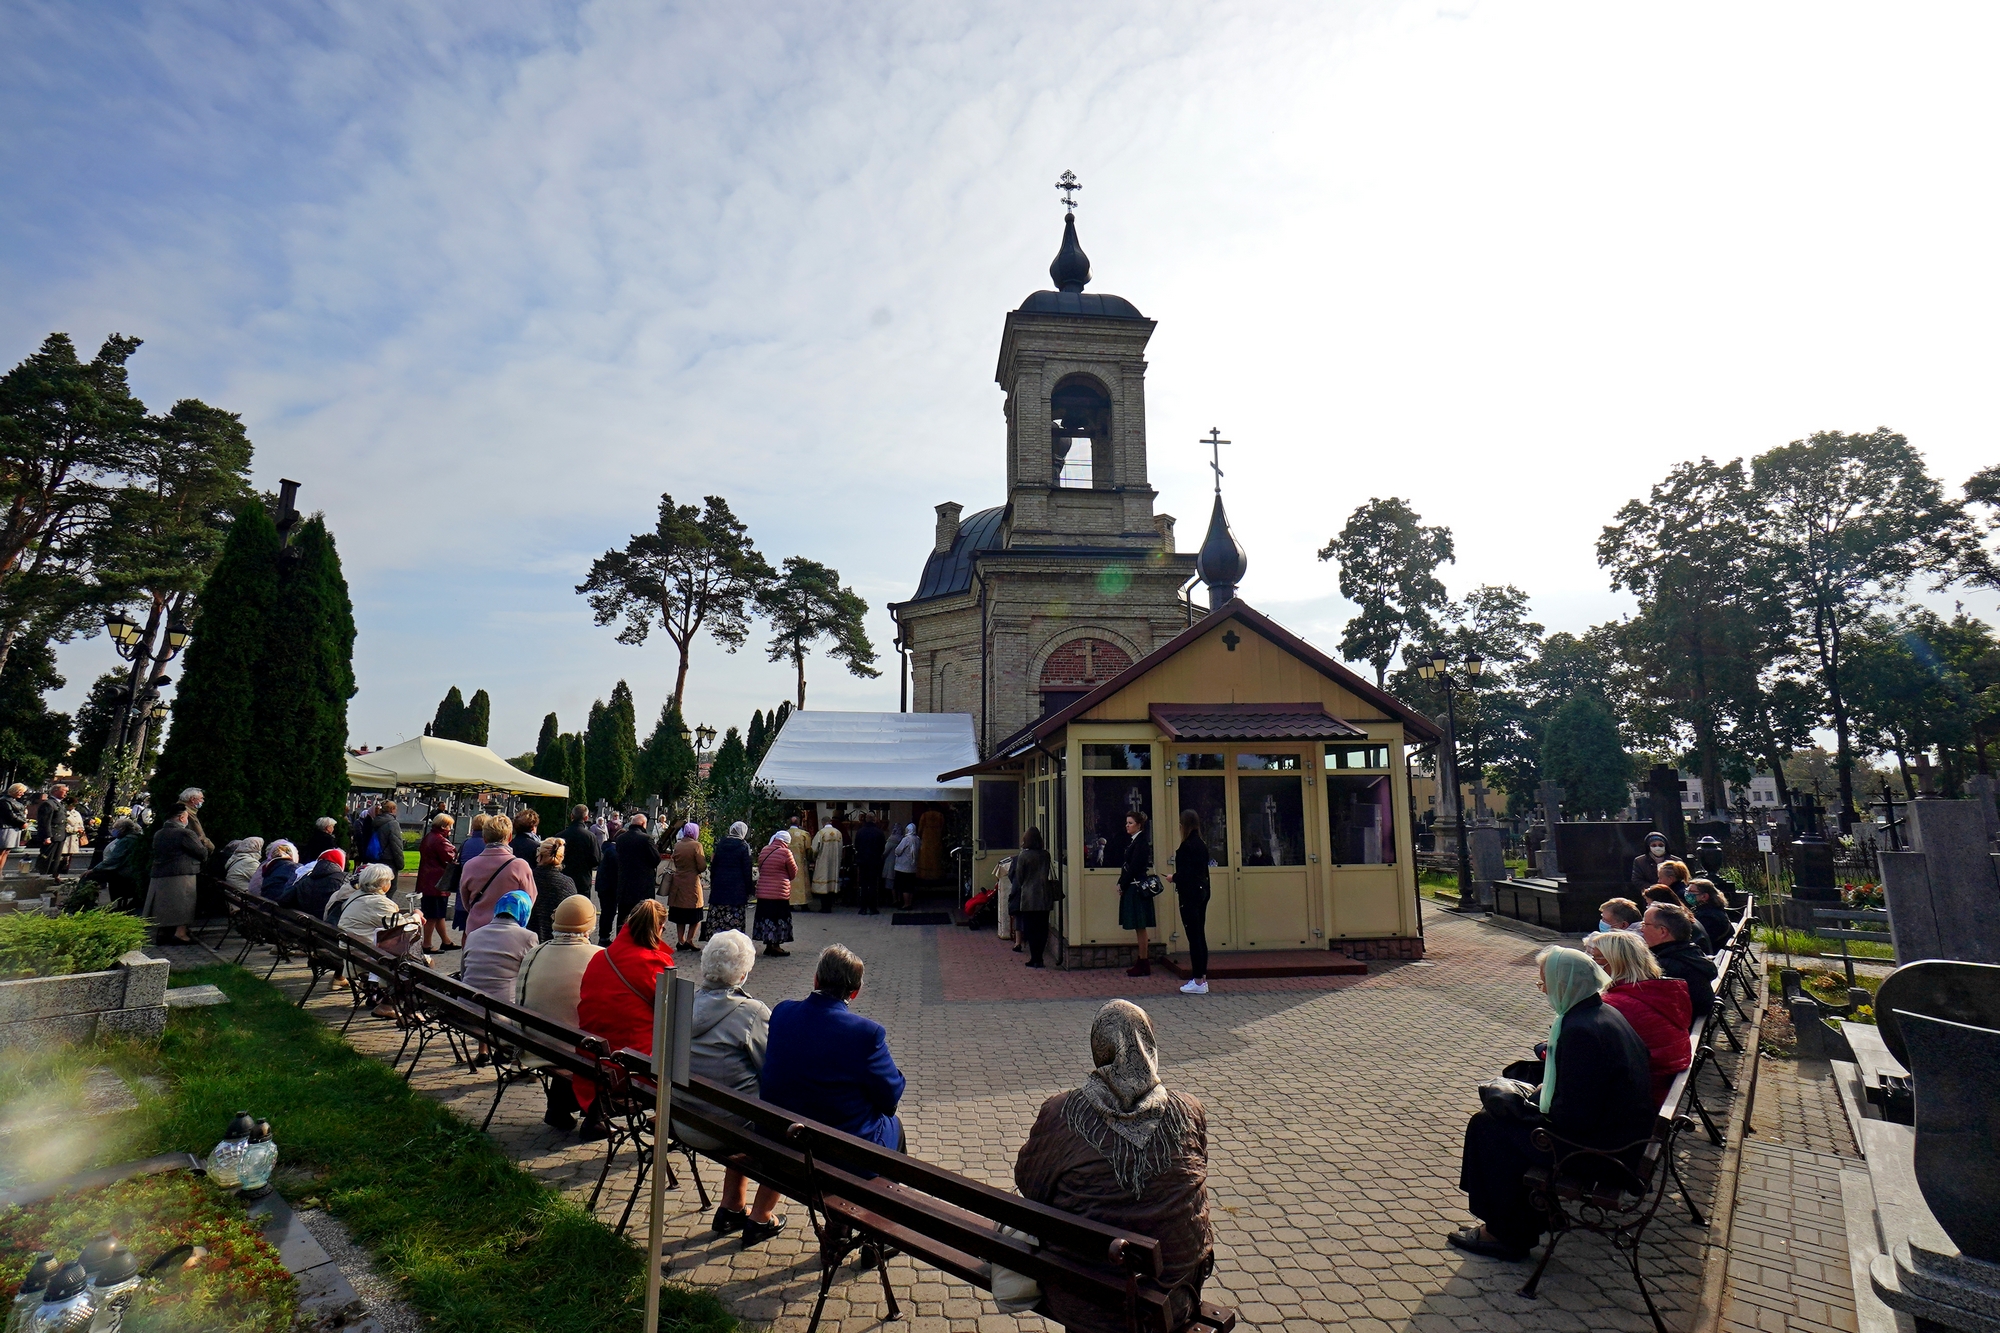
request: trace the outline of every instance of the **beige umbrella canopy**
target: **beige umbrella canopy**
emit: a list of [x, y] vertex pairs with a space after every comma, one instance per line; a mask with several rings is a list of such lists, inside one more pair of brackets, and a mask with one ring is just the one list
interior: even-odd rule
[[383, 790], [399, 787], [447, 787], [511, 793], [518, 795], [567, 798], [569, 790], [565, 785], [544, 780], [510, 765], [490, 748], [433, 737], [420, 737], [363, 755], [347, 756], [348, 777], [356, 789]]

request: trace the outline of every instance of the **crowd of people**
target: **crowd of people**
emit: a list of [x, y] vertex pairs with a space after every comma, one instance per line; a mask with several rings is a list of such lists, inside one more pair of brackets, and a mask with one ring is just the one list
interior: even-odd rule
[[1656, 878], [1635, 900], [1620, 897], [1602, 903], [1598, 930], [1584, 936], [1581, 948], [1551, 947], [1537, 955], [1538, 983], [1554, 1015], [1547, 1040], [1536, 1045], [1533, 1059], [1514, 1062], [1481, 1091], [1482, 1107], [1468, 1122], [1462, 1150], [1460, 1187], [1480, 1225], [1451, 1233], [1450, 1244], [1473, 1253], [1508, 1260], [1525, 1259], [1550, 1222], [1531, 1202], [1523, 1172], [1551, 1160], [1531, 1142], [1535, 1128], [1545, 1126], [1564, 1144], [1606, 1155], [1571, 1158], [1569, 1167], [1610, 1186], [1630, 1186], [1659, 1109], [1677, 1075], [1691, 1066], [1693, 1029], [1717, 1003], [1718, 968], [1711, 958], [1730, 942], [1727, 896], [1710, 879], [1691, 879], [1685, 863], [1664, 855], [1666, 842], [1656, 835], [1646, 857]]

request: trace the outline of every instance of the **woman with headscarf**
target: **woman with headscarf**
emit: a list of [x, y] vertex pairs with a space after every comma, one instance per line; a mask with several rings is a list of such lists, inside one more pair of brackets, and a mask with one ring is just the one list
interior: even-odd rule
[[[1146, 1013], [1126, 1000], [1112, 1000], [1101, 1008], [1089, 1032], [1094, 1068], [1079, 1087], [1046, 1100], [1017, 1158], [1014, 1183], [1024, 1198], [1156, 1239], [1161, 1244], [1161, 1285], [1175, 1289], [1176, 1307], [1167, 1313], [1170, 1328], [1187, 1322], [1214, 1257], [1206, 1194], [1206, 1121], [1204, 1107], [1193, 1097], [1166, 1089], [1159, 1078], [1156, 1036]], [[1037, 1311], [1073, 1333], [1123, 1333], [1128, 1321], [1121, 1315], [1050, 1287]]]
[[800, 874], [787, 831], [781, 827], [758, 855], [757, 865], [755, 938], [765, 943], [765, 956], [782, 957], [790, 955], [781, 945], [794, 939], [790, 896], [792, 881]]
[[510, 1004], [515, 1000], [517, 978], [522, 961], [540, 941], [526, 925], [533, 912], [534, 902], [526, 892], [510, 891], [502, 896], [489, 923], [468, 934], [459, 976], [462, 982]]
[[682, 826], [667, 858], [663, 860], [658, 873], [666, 891], [668, 917], [676, 929], [676, 947], [694, 947], [703, 918], [701, 873], [708, 868], [708, 859], [701, 846], [699, 825], [688, 821]]
[[755, 871], [751, 851], [746, 839], [747, 825], [740, 820], [730, 825], [727, 836], [717, 841], [710, 867], [709, 902], [706, 913], [706, 933], [710, 938], [729, 930], [744, 931], [746, 907], [755, 886]]
[[897, 897], [897, 881], [901, 879], [900, 905], [903, 910], [910, 910], [913, 906], [912, 890], [917, 873], [921, 844], [916, 823], [907, 824], [903, 837], [896, 845], [891, 855], [885, 858], [884, 872], [885, 898], [893, 900]]
[[174, 804], [154, 837], [151, 876], [143, 912], [160, 930], [159, 942], [189, 943], [188, 925], [194, 920], [198, 873], [202, 862], [213, 848], [192, 824], [192, 810], [187, 804]]
[[316, 917], [322, 917], [334, 894], [346, 884], [345, 854], [340, 848], [333, 848], [322, 853], [305, 873], [295, 876], [279, 900], [280, 906], [297, 910]]
[[[1463, 1142], [1460, 1186], [1468, 1195], [1468, 1208], [1484, 1224], [1450, 1233], [1449, 1243], [1471, 1253], [1508, 1260], [1523, 1260], [1546, 1228], [1546, 1219], [1530, 1202], [1523, 1174], [1529, 1166], [1550, 1166], [1549, 1155], [1534, 1149], [1531, 1131], [1541, 1123], [1569, 1145], [1611, 1151], [1643, 1146], [1650, 1136], [1657, 1104], [1651, 1100], [1648, 1049], [1621, 1013], [1601, 999], [1610, 977], [1587, 955], [1575, 949], [1553, 947], [1539, 955], [1540, 984], [1554, 1013], [1531, 1115], [1507, 1119], [1483, 1109], [1471, 1117]], [[1597, 1159], [1615, 1174], [1607, 1159]]]
[[224, 883], [239, 892], [249, 893], [257, 880], [263, 857], [265, 840], [257, 837], [248, 837], [229, 844], [223, 875]]

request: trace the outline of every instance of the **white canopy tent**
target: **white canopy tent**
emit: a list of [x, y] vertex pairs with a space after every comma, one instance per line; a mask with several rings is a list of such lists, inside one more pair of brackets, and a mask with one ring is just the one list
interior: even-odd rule
[[970, 777], [940, 784], [936, 775], [980, 762], [970, 713], [872, 713], [811, 710], [791, 712], [757, 770], [757, 778], [772, 785], [785, 799], [851, 801], [970, 801], [973, 792]]
[[347, 760], [348, 777], [355, 789], [386, 790], [402, 787], [433, 787], [464, 788], [542, 797], [568, 797], [567, 786], [544, 780], [510, 765], [489, 748], [440, 738], [422, 736], [363, 755], [350, 755]]

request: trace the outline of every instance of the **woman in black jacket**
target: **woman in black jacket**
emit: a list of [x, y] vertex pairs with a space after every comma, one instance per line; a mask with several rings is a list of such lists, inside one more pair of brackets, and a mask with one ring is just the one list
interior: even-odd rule
[[728, 828], [728, 836], [717, 840], [708, 868], [710, 877], [709, 898], [704, 929], [708, 939], [725, 930], [745, 931], [745, 905], [754, 891], [755, 879], [751, 851], [746, 840], [747, 826], [739, 820]]
[[1707, 936], [1711, 946], [1711, 952], [1719, 952], [1731, 942], [1733, 924], [1730, 919], [1726, 902], [1717, 886], [1708, 879], [1695, 879], [1688, 885], [1694, 919]]
[[1153, 898], [1141, 885], [1151, 872], [1152, 856], [1146, 813], [1134, 809], [1126, 815], [1125, 833], [1128, 840], [1121, 863], [1118, 883], [1120, 891], [1119, 919], [1121, 928], [1136, 931], [1137, 959], [1126, 975], [1133, 977], [1150, 976], [1148, 931], [1156, 925]]
[[1200, 816], [1195, 810], [1183, 810], [1180, 817], [1182, 840], [1174, 855], [1175, 869], [1169, 880], [1174, 883], [1181, 916], [1189, 945], [1191, 979], [1180, 988], [1185, 995], [1207, 995], [1208, 949], [1205, 932], [1205, 918], [1211, 894], [1210, 855], [1200, 831]]
[[[1503, 1118], [1483, 1109], [1470, 1119], [1463, 1143], [1460, 1187], [1467, 1193], [1469, 1210], [1485, 1224], [1452, 1233], [1447, 1240], [1456, 1247], [1492, 1258], [1523, 1260], [1546, 1228], [1547, 1220], [1531, 1203], [1523, 1174], [1530, 1166], [1551, 1166], [1550, 1155], [1534, 1148], [1530, 1134], [1543, 1123], [1559, 1138], [1558, 1155], [1580, 1148], [1642, 1151], [1650, 1136], [1657, 1108], [1652, 1100], [1648, 1048], [1623, 1016], [1600, 998], [1609, 978], [1588, 955], [1568, 948], [1549, 948], [1540, 957], [1541, 986], [1557, 1016], [1550, 1030], [1541, 1084], [1526, 1118]], [[1567, 1163], [1565, 1171], [1603, 1179], [1620, 1174], [1618, 1168], [1602, 1158], [1593, 1172], [1584, 1159]]]
[[576, 884], [563, 868], [568, 842], [560, 837], [541, 841], [536, 848], [536, 863], [534, 873], [536, 895], [527, 926], [544, 942], [553, 936], [553, 914], [562, 901], [578, 891]]
[[1052, 866], [1039, 828], [1030, 827], [1023, 836], [1022, 850], [1015, 855], [1012, 868], [1013, 905], [1029, 955], [1026, 967], [1038, 969], [1044, 967], [1043, 956], [1046, 948], [1053, 897], [1051, 892]]

